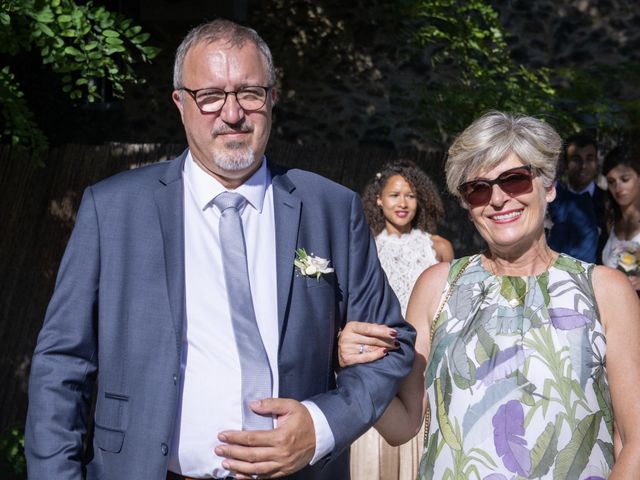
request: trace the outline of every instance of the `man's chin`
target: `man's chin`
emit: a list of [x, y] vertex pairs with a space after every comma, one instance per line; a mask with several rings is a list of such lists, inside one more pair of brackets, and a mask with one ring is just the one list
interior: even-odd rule
[[234, 149], [236, 150], [227, 150], [224, 152], [220, 152], [214, 153], [213, 158], [214, 163], [223, 170], [230, 171], [239, 171], [249, 169], [262, 159], [256, 159], [252, 149], [250, 148], [246, 148], [242, 150]]

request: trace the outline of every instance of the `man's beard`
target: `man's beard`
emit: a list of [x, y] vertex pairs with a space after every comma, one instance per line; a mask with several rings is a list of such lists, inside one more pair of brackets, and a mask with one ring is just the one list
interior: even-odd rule
[[254, 152], [251, 146], [245, 145], [244, 142], [227, 142], [224, 150], [214, 150], [212, 156], [213, 163], [223, 170], [228, 171], [237, 171], [246, 169], [252, 166], [256, 161]]

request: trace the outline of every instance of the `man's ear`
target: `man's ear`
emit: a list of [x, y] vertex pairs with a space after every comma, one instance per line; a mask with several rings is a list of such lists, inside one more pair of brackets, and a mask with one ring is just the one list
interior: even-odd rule
[[178, 90], [174, 90], [172, 93], [172, 98], [174, 102], [180, 113], [183, 124], [184, 122], [184, 108], [183, 99], [184, 97], [182, 93]]
[[274, 106], [277, 102], [279, 99], [279, 93], [278, 89], [274, 86], [269, 92], [271, 96], [272, 106]]
[[378, 207], [382, 207], [382, 202], [379, 196], [377, 196], [376, 199], [376, 204]]

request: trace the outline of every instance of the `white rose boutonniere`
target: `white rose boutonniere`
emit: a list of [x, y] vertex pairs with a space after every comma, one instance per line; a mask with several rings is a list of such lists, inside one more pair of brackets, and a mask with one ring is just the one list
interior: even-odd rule
[[332, 273], [334, 269], [329, 267], [330, 261], [312, 254], [309, 255], [303, 247], [295, 251], [296, 257], [293, 264], [299, 269], [299, 273], [304, 276], [315, 276], [318, 281], [322, 274]]

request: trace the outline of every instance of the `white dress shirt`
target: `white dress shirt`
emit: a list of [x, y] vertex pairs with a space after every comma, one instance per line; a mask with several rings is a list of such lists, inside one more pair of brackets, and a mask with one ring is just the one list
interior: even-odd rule
[[[216, 436], [223, 430], [242, 430], [241, 395], [241, 366], [235, 341], [226, 291], [219, 240], [219, 212], [212, 202], [215, 197], [226, 190], [219, 182], [197, 165], [189, 152], [184, 169], [185, 267], [186, 317], [183, 333], [183, 351], [181, 367], [181, 393], [169, 462], [169, 470], [188, 476], [203, 478], [228, 476], [229, 472], [220, 465], [223, 459], [215, 455], [214, 448], [220, 444]], [[278, 397], [278, 347], [279, 333], [278, 324], [273, 193], [270, 174], [263, 159], [262, 165], [254, 175], [234, 191], [246, 198], [247, 202], [241, 212], [246, 245], [251, 291], [257, 323], [269, 359], [273, 381], [273, 397]], [[313, 419], [316, 432], [316, 449], [313, 462], [327, 454], [334, 447], [334, 439], [325, 417], [313, 402], [304, 402]]]

